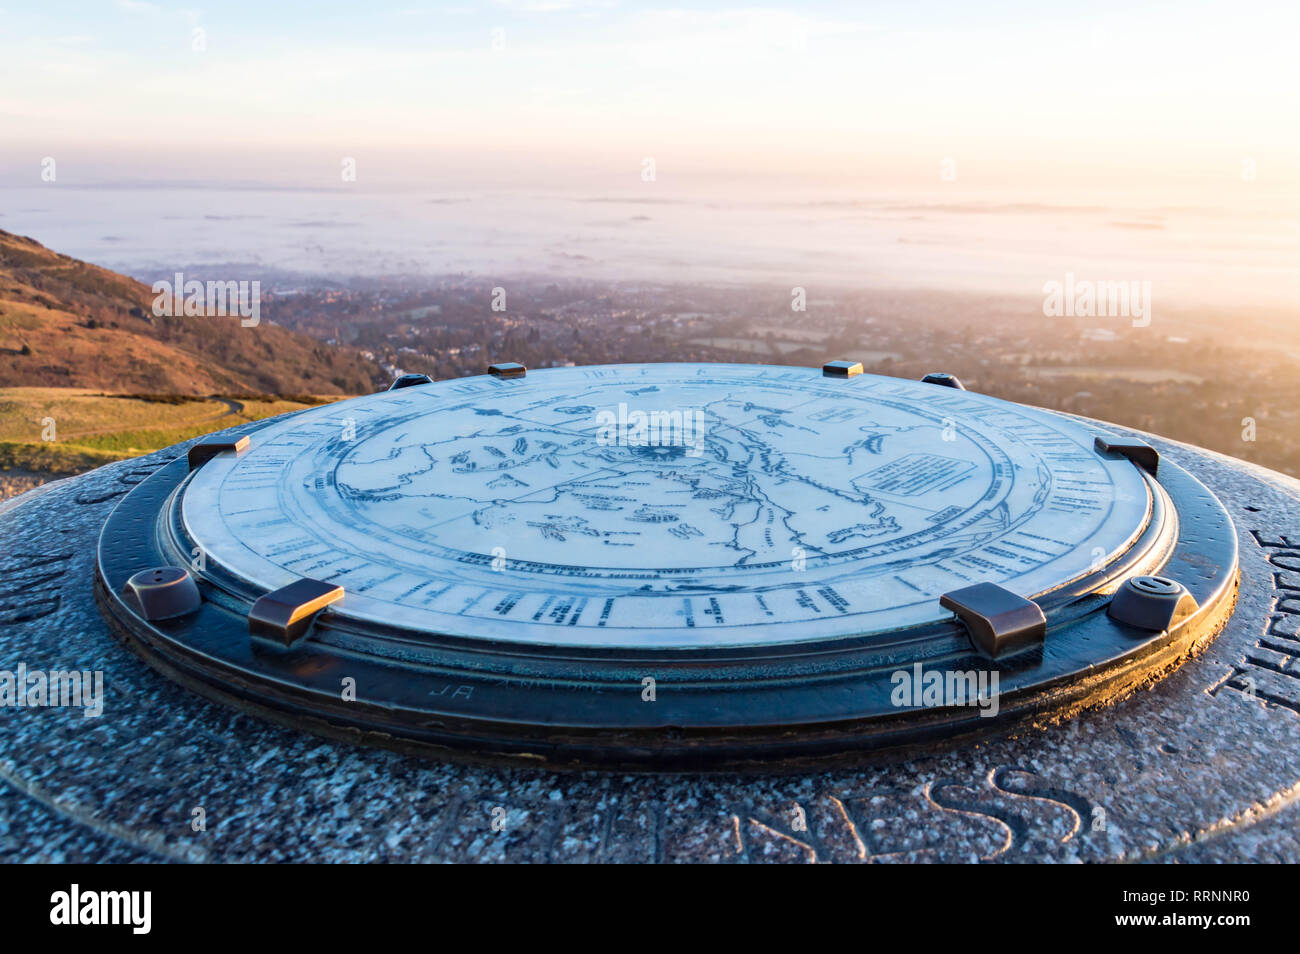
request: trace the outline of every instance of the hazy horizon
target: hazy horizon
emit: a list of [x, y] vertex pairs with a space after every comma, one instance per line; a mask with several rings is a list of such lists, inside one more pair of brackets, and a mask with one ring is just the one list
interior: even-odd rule
[[516, 274], [612, 279], [935, 288], [1031, 295], [1068, 274], [1097, 281], [1150, 282], [1156, 303], [1293, 307], [1300, 303], [1300, 126], [1300, 67], [1292, 49], [1300, 12], [1293, 4], [1105, 3], [1046, 8], [1028, 2], [893, 4], [707, 4], [693, 10], [605, 0], [502, 0], [417, 7], [385, 2], [258, 5], [239, 0], [207, 12], [144, 0], [55, 3], [5, 12], [6, 56], [0, 59], [0, 228], [29, 235], [58, 251], [140, 276], [179, 265], [245, 263], [321, 275]]
[[1300, 260], [1300, 227], [1264, 203], [1245, 203], [1233, 214], [1211, 207], [1125, 202], [1119, 196], [1083, 204], [1020, 200], [1015, 195], [934, 190], [872, 195], [811, 188], [753, 195], [747, 190], [691, 191], [658, 182], [607, 191], [454, 189], [370, 190], [68, 185], [0, 189], [0, 228], [35, 238], [54, 250], [143, 278], [180, 266], [243, 264], [330, 277], [467, 274], [616, 280], [888, 288], [906, 287], [1041, 296], [1043, 284], [1070, 275], [1097, 281], [1150, 281], [1156, 305], [1288, 306], [1300, 304], [1294, 264]]

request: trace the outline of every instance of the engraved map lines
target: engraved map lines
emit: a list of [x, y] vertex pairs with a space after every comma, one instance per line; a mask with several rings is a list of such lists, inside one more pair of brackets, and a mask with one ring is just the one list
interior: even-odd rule
[[[680, 367], [638, 374], [631, 369], [567, 369], [508, 384], [452, 382], [361, 398], [270, 427], [242, 460], [224, 463], [215, 497], [209, 481], [196, 495], [225, 509], [218, 518], [204, 518], [187, 493], [185, 518], [199, 542], [212, 541], [218, 563], [254, 578], [277, 571], [337, 580], [352, 594], [428, 612], [545, 626], [654, 629], [739, 628], [777, 621], [812, 624], [927, 602], [938, 587], [1035, 571], [1070, 550], [1080, 535], [1095, 534], [1109, 516], [1110, 472], [1062, 428], [977, 396], [881, 379], [860, 385], [827, 383], [810, 372], [760, 370], [694, 375]], [[622, 401], [650, 408], [697, 408], [708, 422], [700, 457], [596, 442], [593, 412]], [[1087, 523], [1062, 532], [1042, 526], [1039, 516], [1065, 506]], [[949, 415], [960, 423], [955, 441], [939, 437]], [[253, 547], [230, 546], [213, 536], [217, 521], [226, 540], [253, 540]], [[355, 420], [355, 439], [341, 438], [343, 416]], [[1133, 528], [1111, 538], [1117, 547]]]

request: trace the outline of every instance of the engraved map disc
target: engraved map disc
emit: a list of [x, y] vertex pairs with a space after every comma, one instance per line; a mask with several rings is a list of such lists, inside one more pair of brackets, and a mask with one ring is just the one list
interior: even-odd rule
[[841, 362], [820, 369], [718, 364], [660, 364], [532, 370], [506, 364], [494, 375], [402, 386], [230, 430], [199, 441], [138, 483], [103, 523], [97, 556], [98, 598], [108, 619], [131, 647], [172, 679], [229, 704], [316, 731], [397, 747], [560, 767], [679, 768], [789, 764], [934, 740], [1097, 704], [1153, 682], [1206, 644], [1231, 611], [1238, 566], [1233, 524], [1215, 496], [1181, 468], [1103, 425], [946, 386], [848, 372]]
[[298, 414], [260, 431], [247, 454], [217, 457], [196, 473], [184, 494], [183, 526], [211, 565], [269, 590], [305, 576], [341, 584], [348, 593], [339, 614], [423, 632], [488, 637], [539, 644], [642, 648], [770, 644], [892, 631], [947, 617], [936, 601], [946, 591], [987, 580], [1030, 598], [1056, 589], [1125, 552], [1144, 528], [1151, 510], [1151, 491], [1130, 461], [1096, 454], [1093, 432], [1069, 420], [964, 391], [880, 377], [824, 378], [815, 370], [763, 366], [651, 365], [538, 370], [519, 380], [476, 378], [395, 390]]

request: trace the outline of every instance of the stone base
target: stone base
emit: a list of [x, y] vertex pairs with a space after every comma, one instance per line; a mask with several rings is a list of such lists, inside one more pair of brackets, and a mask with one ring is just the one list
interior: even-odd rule
[[814, 774], [726, 776], [571, 774], [450, 764], [332, 741], [269, 723], [206, 701], [165, 679], [114, 639], [95, 607], [93, 562], [100, 525], [119, 498], [154, 469], [185, 453], [186, 444], [40, 488], [0, 506], [0, 670], [102, 670], [105, 712], [95, 719], [73, 708], [0, 708], [0, 856], [6, 861], [721, 861], [1300, 861], [1300, 607], [1300, 482], [1229, 458], [1141, 435], [1217, 493], [1238, 527], [1241, 570], [1239, 606], [1221, 635], [1169, 677], [1118, 702], [1065, 721]]

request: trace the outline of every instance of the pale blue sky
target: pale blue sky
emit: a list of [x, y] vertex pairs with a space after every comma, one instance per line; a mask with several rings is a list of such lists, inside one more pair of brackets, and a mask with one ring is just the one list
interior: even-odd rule
[[424, 5], [407, 2], [227, 2], [199, 7], [141, 0], [13, 5], [0, 3], [0, 175], [47, 154], [67, 157], [67, 172], [295, 181], [303, 169], [351, 155], [392, 177], [425, 175], [431, 166], [527, 179], [529, 170], [577, 177], [655, 157], [666, 168], [714, 173], [905, 177], [923, 167], [927, 179], [945, 156], [1006, 185], [1070, 168], [1123, 181], [1235, 174], [1245, 156], [1257, 161], [1260, 181], [1294, 181], [1300, 164], [1300, 59], [1294, 54], [1300, 7], [1297, 3], [709, 3], [683, 7], [581, 0], [511, 0]]

